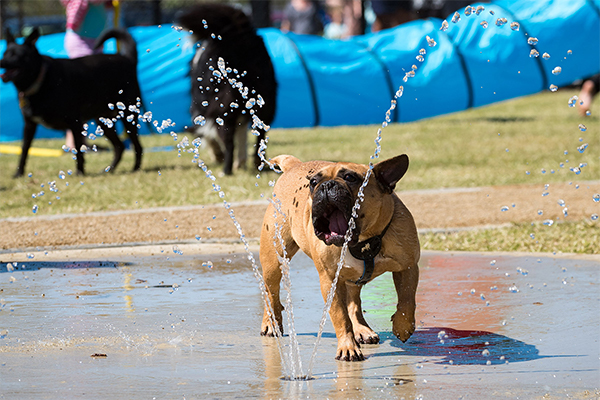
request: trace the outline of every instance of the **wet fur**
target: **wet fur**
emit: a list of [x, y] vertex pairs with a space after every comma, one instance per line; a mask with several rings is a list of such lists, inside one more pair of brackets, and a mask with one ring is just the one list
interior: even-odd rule
[[[39, 54], [35, 44], [39, 36], [39, 31], [35, 29], [20, 46], [7, 29], [7, 48], [0, 63], [0, 67], [6, 69], [3, 80], [13, 82], [20, 94], [20, 104], [25, 123], [21, 156], [15, 177], [23, 175], [29, 149], [39, 123], [51, 129], [72, 131], [77, 152], [76, 161], [78, 173], [84, 174], [84, 159], [81, 151], [83, 123], [100, 118], [114, 118], [119, 115], [117, 107], [110, 111], [108, 104], [122, 102], [127, 108], [131, 105], [135, 106], [141, 96], [137, 75], [137, 56], [136, 43], [125, 30], [113, 29], [104, 32], [98, 39], [96, 49], [107, 40], [114, 37], [119, 39], [123, 50], [122, 54], [99, 54], [73, 59], [57, 59]], [[106, 137], [110, 140], [114, 148], [114, 157], [109, 169], [113, 172], [120, 160], [125, 147], [117, 134], [115, 124], [112, 128], [100, 123]], [[136, 113], [132, 124], [122, 119], [135, 150], [135, 171], [141, 167], [142, 148], [138, 138]], [[125, 117], [131, 113], [125, 109]], [[46, 70], [45, 75], [41, 72], [45, 66]]]
[[[278, 329], [274, 328], [269, 318], [269, 310], [265, 310], [260, 334], [271, 336], [283, 333], [281, 315], [283, 308], [280, 301], [280, 283], [281, 279], [280, 258], [283, 254], [281, 246], [273, 246], [276, 227], [281, 227], [281, 236], [289, 259], [300, 249], [313, 260], [319, 274], [321, 292], [325, 300], [333, 281], [341, 253], [341, 243], [327, 244], [316, 235], [317, 228], [313, 223], [318, 215], [312, 215], [338, 202], [354, 204], [368, 167], [360, 164], [317, 161], [302, 162], [293, 156], [284, 155], [273, 158], [273, 162], [283, 171], [274, 188], [275, 200], [281, 206], [278, 212], [272, 202], [266, 211], [261, 232], [260, 259], [270, 302], [273, 308]], [[408, 157], [402, 155], [376, 164], [369, 182], [364, 191], [365, 199], [358, 212], [355, 233], [351, 243], [359, 242], [378, 235], [391, 223], [383, 238], [381, 250], [375, 260], [375, 267], [371, 280], [384, 272], [392, 272], [398, 298], [397, 311], [392, 317], [392, 332], [403, 341], [408, 340], [415, 328], [415, 297], [418, 280], [418, 265], [420, 249], [416, 228], [411, 214], [394, 192], [395, 184], [404, 174], [408, 166]], [[354, 283], [360, 278], [363, 270], [363, 262], [352, 257], [348, 251], [345, 264], [341, 271], [330, 311], [330, 315], [338, 340], [336, 359], [347, 361], [357, 361], [365, 359], [359, 344], [374, 344], [379, 342], [379, 336], [368, 325], [362, 313], [360, 294], [362, 287]], [[321, 192], [326, 184], [337, 199], [326, 200]], [[322, 205], [316, 203], [325, 201], [330, 203]]]
[[[190, 110], [193, 120], [200, 115], [207, 121], [205, 126], [194, 125], [189, 129], [202, 137], [213, 151], [216, 161], [223, 164], [223, 172], [228, 175], [233, 172], [236, 146], [238, 151], [237, 163], [239, 168], [244, 168], [247, 159], [246, 140], [248, 125], [252, 120], [249, 111], [245, 106], [248, 99], [256, 98], [259, 93], [265, 103], [261, 108], [258, 104], [252, 108], [264, 124], [270, 125], [275, 115], [276, 93], [277, 85], [271, 60], [263, 41], [256, 33], [248, 17], [239, 9], [224, 4], [198, 4], [185, 12], [179, 19], [182, 26], [193, 31], [193, 39], [200, 43], [191, 62], [191, 88], [192, 102]], [[233, 70], [226, 76], [242, 83], [249, 90], [245, 100], [238, 89], [231, 86], [227, 79], [218, 79], [213, 76], [213, 71], [219, 71], [218, 62], [219, 58], [223, 58], [227, 66]], [[253, 161], [256, 168], [262, 163], [257, 153], [261, 139], [265, 138], [265, 129], [259, 126], [255, 128], [258, 133]], [[215, 122], [218, 117], [223, 120], [222, 126]], [[237, 103], [239, 108], [230, 107], [230, 103]], [[208, 24], [204, 28], [203, 20]], [[206, 101], [208, 106], [201, 105]]]

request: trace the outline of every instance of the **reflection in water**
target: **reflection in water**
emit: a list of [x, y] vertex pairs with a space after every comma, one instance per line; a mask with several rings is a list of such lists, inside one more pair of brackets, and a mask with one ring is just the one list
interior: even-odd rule
[[[72, 262], [57, 261], [53, 262], [48, 261], [36, 262], [18, 262], [4, 264], [6, 263], [0, 261], [1, 268], [0, 269], [0, 273], [16, 271], [27, 271], [45, 269], [78, 269], [101, 268], [115, 268], [132, 265], [134, 263], [125, 262], [103, 261], [94, 261]], [[6, 264], [7, 268], [3, 268]]]

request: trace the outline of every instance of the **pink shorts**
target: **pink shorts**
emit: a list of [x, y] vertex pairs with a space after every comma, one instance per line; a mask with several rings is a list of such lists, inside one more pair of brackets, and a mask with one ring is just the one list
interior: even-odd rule
[[68, 54], [69, 58], [77, 58], [93, 54], [97, 54], [102, 53], [102, 48], [96, 50], [92, 50], [96, 39], [82, 37], [70, 29], [66, 31], [64, 41], [64, 46]]

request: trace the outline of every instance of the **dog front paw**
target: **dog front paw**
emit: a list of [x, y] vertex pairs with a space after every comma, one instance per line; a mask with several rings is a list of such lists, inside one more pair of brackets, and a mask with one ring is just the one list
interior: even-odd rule
[[380, 340], [379, 336], [373, 330], [366, 326], [360, 326], [354, 329], [354, 336], [356, 341], [360, 344], [378, 344]]
[[273, 327], [271, 322], [269, 321], [263, 321], [261, 328], [261, 333], [260, 331], [261, 336], [266, 336], [270, 337], [279, 336], [283, 336], [283, 329], [280, 322], [279, 324], [278, 322], [278, 331], [279, 331], [276, 335], [276, 331]]
[[398, 311], [391, 317], [392, 323], [392, 331], [395, 336], [399, 338], [402, 342], [406, 342], [415, 331], [415, 326], [414, 315], [412, 315], [412, 318], [408, 316], [404, 313]]
[[345, 361], [362, 361], [365, 359], [359, 345], [351, 335], [343, 339], [338, 340], [338, 346], [336, 356], [336, 360]]

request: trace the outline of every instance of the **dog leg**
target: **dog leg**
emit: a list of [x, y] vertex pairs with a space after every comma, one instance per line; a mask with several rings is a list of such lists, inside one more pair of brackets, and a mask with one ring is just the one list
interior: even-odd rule
[[[272, 325], [269, 308], [265, 306], [262, 324], [261, 325], [261, 335], [268, 336], [283, 335], [282, 315], [283, 307], [280, 300], [280, 283], [282, 276], [280, 258], [283, 254], [280, 243], [276, 238], [275, 222], [281, 223], [281, 221], [276, 221], [273, 206], [269, 204], [265, 217], [261, 233], [260, 248], [260, 261], [262, 266], [263, 276], [266, 285], [267, 297], [274, 314], [274, 318], [277, 323], [279, 328], [278, 333]], [[298, 246], [291, 236], [289, 230], [284, 226], [281, 234], [287, 254], [287, 258], [291, 259], [299, 249]]]
[[245, 169], [247, 161], [247, 134], [248, 136], [247, 128], [247, 124], [244, 123], [244, 121], [238, 121], [235, 133], [235, 147], [237, 147], [237, 169]]
[[76, 157], [76, 161], [77, 173], [81, 175], [85, 175], [84, 168], [84, 159], [82, 151], [81, 153], [81, 148], [83, 144], [83, 137], [81, 132], [83, 131], [83, 126], [76, 123], [72, 125], [71, 129], [73, 136], [75, 148], [77, 150]]
[[23, 138], [22, 149], [19, 164], [16, 172], [13, 177], [16, 178], [23, 176], [29, 149], [34, 138], [37, 127], [36, 123], [29, 119], [25, 119], [25, 124], [23, 134]]
[[234, 143], [235, 127], [229, 126], [224, 126], [222, 130], [219, 131], [224, 145], [224, 160], [223, 171], [225, 175], [231, 175], [233, 170], [234, 147]]
[[[120, 161], [125, 147], [123, 143], [118, 136], [115, 124], [111, 127], [103, 126], [104, 131], [104, 135], [112, 144], [114, 149], [114, 153], [113, 160], [110, 166], [110, 172], [113, 172]], [[127, 123], [124, 124], [127, 126]]]
[[397, 310], [392, 316], [392, 331], [401, 341], [406, 342], [415, 330], [415, 313], [416, 303], [415, 299], [419, 275], [418, 265], [415, 265], [403, 271], [397, 272], [393, 272], [393, 278], [397, 293], [398, 299]]
[[142, 157], [143, 153], [143, 149], [140, 142], [138, 134], [138, 129], [134, 119], [134, 121], [129, 127], [128, 131], [128, 135], [134, 148], [135, 154], [135, 161], [133, 171], [139, 170], [141, 166]]
[[[262, 163], [262, 161], [259, 155], [258, 150], [260, 149], [260, 145], [261, 141], [265, 137], [265, 133], [263, 129], [259, 128], [257, 130], [259, 133], [256, 140], [256, 145], [253, 150], [253, 154], [254, 164], [255, 169], [258, 169]], [[266, 159], [266, 155], [265, 153], [265, 157]]]
[[[348, 314], [348, 306], [345, 300], [348, 298], [347, 287], [343, 282], [338, 282], [329, 313], [333, 325], [336, 332], [336, 336], [338, 340], [338, 345], [335, 359], [342, 361], [360, 361], [364, 360], [364, 356], [361, 351], [359, 343], [355, 340], [352, 322]], [[315, 261], [319, 274], [321, 291], [324, 301], [326, 301], [334, 278], [333, 273], [330, 275], [325, 267]]]
[[361, 344], [375, 344], [379, 343], [379, 336], [369, 326], [363, 316], [361, 302], [360, 293], [363, 287], [350, 282], [346, 282], [347, 296], [348, 313], [352, 323], [355, 340]]

